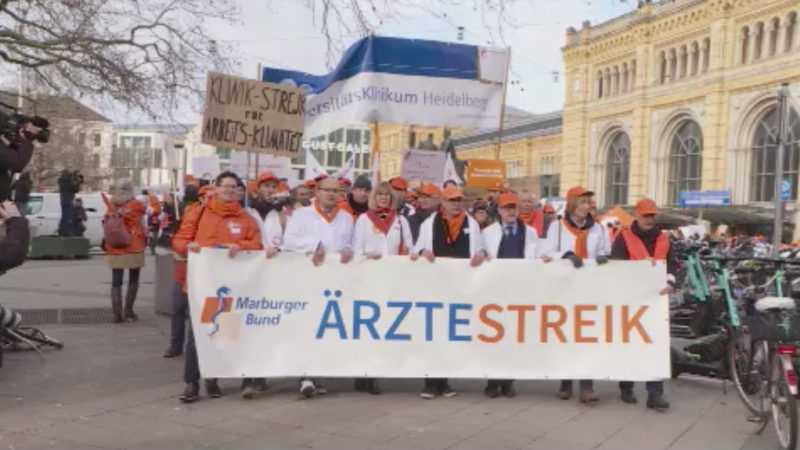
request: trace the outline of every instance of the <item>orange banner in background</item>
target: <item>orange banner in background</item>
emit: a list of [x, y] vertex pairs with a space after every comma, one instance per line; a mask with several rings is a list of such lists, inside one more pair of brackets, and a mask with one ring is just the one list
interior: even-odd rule
[[495, 187], [501, 187], [505, 178], [505, 162], [500, 160], [474, 159], [468, 159], [465, 173], [466, 177], [466, 186], [490, 188]]

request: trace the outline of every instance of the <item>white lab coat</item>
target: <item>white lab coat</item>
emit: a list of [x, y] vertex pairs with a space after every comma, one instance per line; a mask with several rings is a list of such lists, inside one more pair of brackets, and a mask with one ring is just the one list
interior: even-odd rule
[[293, 212], [287, 223], [284, 235], [282, 250], [290, 252], [307, 253], [315, 251], [320, 242], [327, 253], [337, 253], [352, 246], [353, 220], [350, 214], [340, 209], [330, 223], [318, 213], [313, 205], [301, 208]]
[[398, 215], [395, 218], [386, 235], [374, 225], [372, 221], [366, 213], [360, 215], [356, 221], [354, 228], [353, 239], [353, 250], [356, 255], [365, 255], [371, 253], [378, 253], [382, 255], [398, 255], [401, 242], [410, 253], [413, 247], [413, 238], [411, 234], [409, 223], [405, 217]]
[[[440, 212], [436, 212], [429, 217], [422, 223], [417, 241], [413, 251], [420, 253], [425, 250], [429, 250], [433, 251], [433, 228], [434, 220]], [[483, 249], [480, 226], [468, 213], [465, 218], [468, 222], [468, 227], [465, 231], [469, 234], [470, 248], [470, 256], [474, 255]]]
[[[483, 246], [490, 258], [496, 258], [498, 253], [500, 244], [503, 236], [503, 226], [498, 222], [496, 222], [483, 230], [481, 234], [482, 238]], [[539, 239], [536, 230], [531, 226], [518, 223], [518, 228], [517, 233], [520, 232], [519, 226], [524, 226], [525, 236], [524, 259], [536, 259], [538, 255]]]
[[[540, 248], [539, 256], [548, 256], [553, 259], [560, 259], [568, 252], [574, 252], [576, 238], [567, 228], [562, 221], [567, 220], [562, 218], [561, 220], [555, 220], [549, 225], [546, 238], [544, 239]], [[595, 222], [587, 235], [587, 258], [594, 258], [609, 255], [611, 246], [606, 229], [599, 223]]]
[[266, 248], [272, 247], [279, 248], [283, 245], [283, 227], [281, 224], [280, 213], [275, 210], [271, 210], [267, 215], [265, 219], [262, 219], [258, 211], [253, 208], [248, 208], [247, 211], [253, 217], [259, 228], [263, 246]]

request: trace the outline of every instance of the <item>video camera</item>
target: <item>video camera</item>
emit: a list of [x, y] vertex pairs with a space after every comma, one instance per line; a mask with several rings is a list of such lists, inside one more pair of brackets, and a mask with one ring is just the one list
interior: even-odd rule
[[18, 113], [14, 107], [0, 101], [0, 107], [7, 108], [13, 112], [9, 113], [0, 109], [0, 135], [5, 136], [11, 143], [18, 139], [18, 132], [26, 123], [30, 123], [40, 129], [36, 133], [24, 132], [28, 140], [44, 143], [48, 142], [50, 135], [49, 124], [48, 120], [37, 115], [28, 116]]

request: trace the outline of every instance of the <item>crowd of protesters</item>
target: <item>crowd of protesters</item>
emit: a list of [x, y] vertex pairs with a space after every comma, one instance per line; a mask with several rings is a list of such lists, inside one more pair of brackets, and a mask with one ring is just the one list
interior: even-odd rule
[[[164, 358], [185, 356], [183, 403], [199, 400], [201, 379], [191, 323], [186, 327], [189, 305], [186, 288], [186, 255], [204, 247], [227, 248], [230, 258], [243, 250], [264, 251], [269, 259], [283, 252], [303, 253], [319, 266], [327, 257], [336, 257], [346, 264], [356, 255], [378, 260], [385, 255], [408, 255], [413, 260], [423, 259], [432, 263], [438, 258], [464, 258], [474, 267], [489, 259], [566, 259], [579, 269], [587, 258], [604, 265], [609, 259], [670, 259], [669, 240], [655, 222], [656, 204], [644, 198], [635, 206], [635, 220], [628, 229], [604, 228], [596, 215], [592, 192], [578, 186], [567, 190], [565, 214], [558, 216], [551, 204], [540, 205], [531, 193], [493, 187], [486, 196], [468, 201], [459, 185], [450, 181], [440, 187], [429, 183], [411, 190], [407, 181], [399, 177], [374, 185], [363, 175], [353, 181], [322, 176], [291, 189], [271, 172], [265, 172], [246, 185], [233, 172], [223, 172], [211, 186], [187, 185], [183, 200], [177, 204], [168, 197], [161, 202], [146, 192], [135, 198], [130, 181], [118, 181], [107, 204], [110, 211], [119, 211], [130, 236], [126, 246], [113, 248], [106, 244], [108, 263], [112, 271], [112, 304], [115, 322], [137, 320], [133, 308], [147, 241], [169, 242], [175, 255], [174, 266], [173, 311], [170, 342]], [[456, 391], [447, 379], [425, 378], [420, 396], [426, 399], [455, 396]], [[484, 392], [487, 397], [516, 396], [513, 380], [489, 380]], [[660, 380], [647, 383], [647, 408], [668, 409]], [[328, 392], [319, 379], [304, 378], [299, 381], [299, 393], [305, 398]], [[267, 389], [265, 379], [243, 379], [240, 393], [243, 398], [252, 398]], [[586, 404], [599, 400], [591, 380], [580, 380], [578, 400]], [[356, 390], [380, 395], [381, 391], [377, 378], [356, 378]], [[632, 382], [620, 382], [621, 400], [636, 404]], [[206, 395], [213, 398], [223, 395], [216, 379], [205, 379]], [[573, 396], [573, 381], [563, 380], [557, 394], [564, 401]], [[129, 271], [129, 286], [123, 302], [122, 288], [125, 269]], [[662, 295], [673, 289], [666, 282]]]

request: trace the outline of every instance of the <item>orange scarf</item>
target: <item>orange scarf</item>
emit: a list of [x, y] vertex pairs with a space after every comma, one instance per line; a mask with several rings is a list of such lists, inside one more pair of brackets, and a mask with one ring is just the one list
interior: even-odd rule
[[339, 210], [339, 206], [335, 205], [329, 214], [327, 214], [320, 208], [318, 203], [316, 199], [313, 202], [313, 206], [317, 213], [326, 220], [327, 223], [331, 223], [335, 218]]
[[242, 208], [239, 202], [237, 201], [224, 202], [215, 197], [210, 197], [206, 202], [205, 206], [218, 215], [222, 217], [228, 217], [232, 216], [237, 215], [242, 212]]
[[392, 224], [397, 214], [396, 211], [390, 208], [374, 210], [370, 209], [367, 213], [368, 217], [376, 228], [377, 228], [385, 235], [387, 235]]
[[462, 212], [456, 216], [450, 219], [446, 218], [442, 212], [442, 219], [445, 225], [448, 232], [448, 240], [453, 243], [457, 238], [460, 232], [462, 226], [465, 219], [465, 213]]
[[592, 227], [584, 229], [580, 229], [572, 225], [570, 221], [565, 217], [562, 221], [566, 229], [575, 236], [575, 244], [574, 253], [581, 258], [584, 259], [588, 258], [587, 245], [587, 236]]

